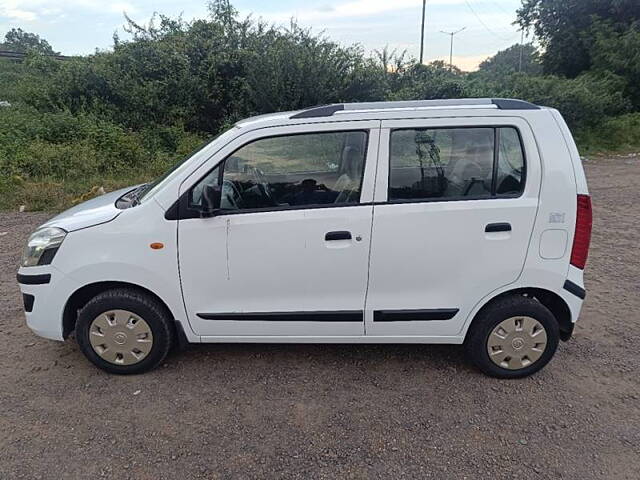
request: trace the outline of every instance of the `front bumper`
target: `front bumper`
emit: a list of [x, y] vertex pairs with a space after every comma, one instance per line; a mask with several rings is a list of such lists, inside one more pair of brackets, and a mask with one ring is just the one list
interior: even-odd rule
[[68, 299], [78, 286], [64, 274], [51, 266], [42, 267], [33, 267], [21, 268], [18, 273], [17, 278], [23, 297], [23, 304], [27, 326], [36, 334], [45, 338], [63, 341], [63, 312]]

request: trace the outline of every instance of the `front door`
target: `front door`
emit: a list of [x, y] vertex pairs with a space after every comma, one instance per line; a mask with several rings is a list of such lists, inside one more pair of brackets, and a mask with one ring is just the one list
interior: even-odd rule
[[367, 277], [372, 215], [373, 186], [376, 166], [379, 122], [350, 122], [346, 124], [311, 125], [265, 129], [243, 135], [216, 155], [183, 185], [181, 192], [188, 197], [191, 207], [197, 209], [206, 193], [218, 188], [222, 189], [221, 212], [210, 218], [179, 219], [179, 260], [184, 299], [190, 323], [196, 333], [203, 336], [308, 336], [323, 337], [361, 335], [365, 332], [363, 316]]
[[388, 121], [382, 123], [380, 156], [374, 213], [369, 290], [366, 305], [366, 335], [425, 336], [450, 341], [461, 333], [469, 313], [478, 302], [493, 291], [517, 280], [523, 267], [537, 210], [540, 184], [540, 165], [534, 138], [527, 123], [517, 118], [495, 117], [489, 125], [486, 120], [473, 118]]

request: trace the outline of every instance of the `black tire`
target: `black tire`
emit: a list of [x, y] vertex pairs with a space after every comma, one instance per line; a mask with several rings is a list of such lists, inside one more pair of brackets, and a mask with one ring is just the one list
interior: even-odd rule
[[[77, 342], [84, 355], [96, 366], [110, 373], [121, 374], [134, 374], [143, 373], [153, 369], [163, 361], [170, 350], [175, 338], [175, 333], [173, 321], [166, 309], [157, 299], [143, 292], [132, 289], [122, 288], [117, 288], [100, 293], [92, 299], [80, 310], [75, 328]], [[150, 351], [142, 360], [137, 363], [129, 365], [118, 365], [105, 360], [98, 355], [92, 346], [89, 339], [89, 332], [91, 324], [96, 317], [105, 312], [116, 309], [121, 310], [127, 310], [139, 316], [149, 325], [153, 338], [153, 343]]]
[[[513, 295], [498, 299], [481, 310], [473, 321], [467, 333], [464, 344], [466, 354], [470, 361], [487, 375], [499, 378], [520, 378], [528, 376], [542, 369], [552, 358], [557, 348], [559, 341], [559, 326], [554, 316], [547, 308], [534, 298], [517, 295]], [[547, 338], [545, 349], [542, 354], [537, 360], [525, 367], [517, 369], [504, 368], [492, 361], [489, 355], [487, 346], [490, 334], [500, 323], [512, 317], [519, 317], [521, 316], [531, 317], [539, 322], [545, 330]]]

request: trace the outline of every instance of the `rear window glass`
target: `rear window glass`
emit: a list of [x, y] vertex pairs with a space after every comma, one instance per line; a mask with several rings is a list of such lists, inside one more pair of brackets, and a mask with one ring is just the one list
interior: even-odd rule
[[501, 128], [499, 131], [499, 151], [497, 168], [496, 191], [497, 195], [508, 195], [517, 194], [522, 191], [524, 176], [524, 156], [519, 136], [517, 130], [513, 128]]
[[401, 129], [392, 131], [390, 151], [389, 200], [430, 200], [478, 199], [517, 195], [523, 191], [525, 163], [519, 135], [514, 127], [482, 127], [475, 128]]

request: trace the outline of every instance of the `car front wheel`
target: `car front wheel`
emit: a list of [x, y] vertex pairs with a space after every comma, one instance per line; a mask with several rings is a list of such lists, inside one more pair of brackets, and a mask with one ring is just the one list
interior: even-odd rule
[[150, 295], [131, 289], [120, 288], [102, 292], [89, 301], [80, 311], [76, 325], [76, 338], [81, 350], [90, 361], [100, 368], [111, 373], [124, 374], [142, 373], [151, 370], [164, 360], [172, 345], [174, 336], [173, 323], [165, 307], [156, 299]]

